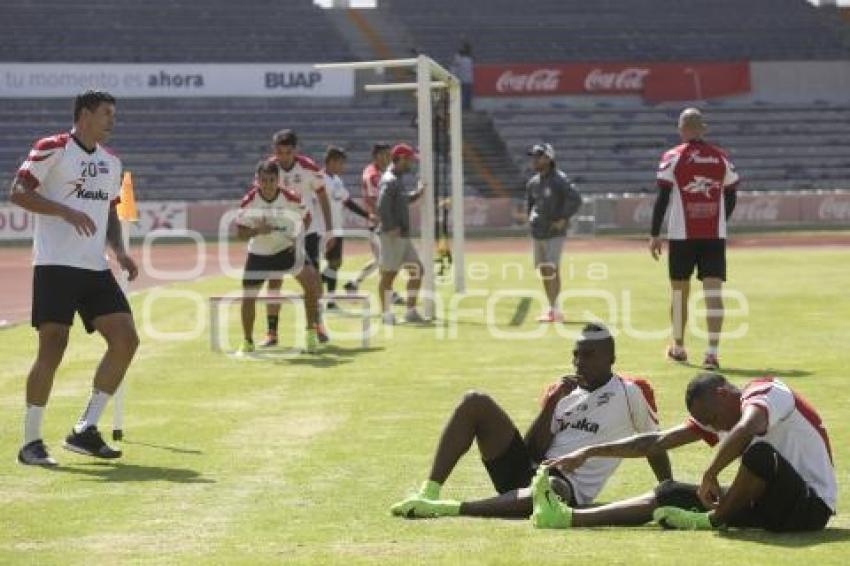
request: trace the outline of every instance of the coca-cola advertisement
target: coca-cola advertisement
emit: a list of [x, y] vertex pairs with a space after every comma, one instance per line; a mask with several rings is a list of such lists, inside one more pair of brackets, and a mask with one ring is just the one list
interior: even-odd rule
[[749, 62], [714, 63], [694, 62], [657, 63], [623, 62], [617, 63], [521, 64], [497, 65], [477, 65], [475, 69], [475, 93], [479, 96], [515, 97], [568, 95], [639, 95], [652, 101], [702, 99], [742, 94], [751, 91]]

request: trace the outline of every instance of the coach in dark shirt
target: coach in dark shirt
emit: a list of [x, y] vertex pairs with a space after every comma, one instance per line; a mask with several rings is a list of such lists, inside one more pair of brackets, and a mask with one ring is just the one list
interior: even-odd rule
[[549, 310], [538, 319], [541, 322], [558, 322], [564, 320], [558, 306], [558, 298], [561, 288], [559, 267], [562, 248], [565, 240], [570, 218], [577, 212], [583, 202], [574, 185], [556, 165], [554, 148], [548, 142], [534, 145], [528, 152], [535, 175], [527, 183], [528, 216], [533, 242], [533, 255], [535, 267], [539, 269], [549, 304]]

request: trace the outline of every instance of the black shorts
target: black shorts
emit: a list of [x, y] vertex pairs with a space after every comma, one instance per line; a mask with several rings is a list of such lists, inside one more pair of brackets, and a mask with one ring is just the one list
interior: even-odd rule
[[[776, 532], [807, 531], [822, 530], [833, 513], [829, 508], [805, 482], [788, 461], [766, 443], [761, 442], [750, 446], [742, 457], [742, 465], [766, 482], [767, 487], [763, 495], [748, 508], [743, 510], [728, 523], [729, 527], [758, 528]], [[707, 511], [697, 496], [698, 486], [667, 480], [656, 487], [655, 494], [659, 506], [670, 506], [703, 512]]]
[[669, 276], [671, 280], [690, 280], [696, 266], [698, 279], [711, 278], [717, 278], [726, 281], [726, 239], [689, 239], [687, 240], [669, 240]]
[[[539, 464], [532, 458], [524, 441], [518, 430], [515, 430], [514, 438], [504, 453], [494, 459], [483, 462], [486, 469], [497, 492], [501, 494], [518, 489], [529, 487], [533, 478], [537, 471]], [[550, 467], [549, 474], [563, 480], [570, 485], [572, 496], [568, 503], [571, 507], [576, 505], [574, 488], [569, 480], [556, 469]]]
[[320, 264], [320, 245], [321, 239], [318, 233], [312, 233], [306, 235], [304, 239], [304, 246], [306, 254], [305, 263], [309, 264], [319, 270]]
[[43, 322], [52, 322], [72, 326], [75, 312], [79, 314], [88, 333], [95, 332], [93, 321], [100, 316], [116, 313], [131, 313], [129, 303], [110, 270], [98, 271], [59, 265], [38, 265], [34, 267], [31, 322], [33, 327], [38, 328]]
[[328, 261], [341, 260], [343, 253], [343, 238], [339, 237], [336, 237], [331, 247], [326, 250], [325, 255], [325, 259]]
[[295, 247], [291, 247], [287, 249], [272, 255], [268, 255], [248, 254], [244, 270], [243, 281], [243, 287], [260, 287], [267, 279], [280, 279], [294, 268], [296, 261]]

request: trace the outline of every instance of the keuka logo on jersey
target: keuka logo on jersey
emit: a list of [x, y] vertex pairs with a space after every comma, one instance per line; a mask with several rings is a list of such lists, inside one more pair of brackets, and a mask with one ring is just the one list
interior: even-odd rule
[[600, 424], [590, 421], [585, 417], [575, 422], [559, 421], [558, 420], [559, 428], [558, 432], [568, 429], [580, 430], [594, 434], [598, 433]]
[[100, 189], [96, 190], [84, 190], [84, 179], [78, 179], [70, 183], [75, 186], [66, 194], [66, 198], [73, 196], [77, 198], [91, 200], [98, 200], [109, 201], [109, 193]]

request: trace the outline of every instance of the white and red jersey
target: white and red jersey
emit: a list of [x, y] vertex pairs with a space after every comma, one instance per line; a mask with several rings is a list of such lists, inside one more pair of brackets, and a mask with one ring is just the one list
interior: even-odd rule
[[376, 164], [373, 162], [364, 168], [361, 179], [361, 196], [365, 198], [372, 198], [377, 199], [379, 195], [380, 189], [379, 185], [381, 177], [383, 173]]
[[343, 180], [337, 175], [332, 175], [324, 171], [325, 186], [329, 201], [330, 206], [334, 232], [334, 236], [342, 236], [344, 228], [344, 204], [350, 200], [350, 194], [345, 185]]
[[700, 140], [696, 140], [674, 147], [663, 155], [658, 168], [657, 177], [658, 186], [671, 189], [667, 237], [671, 240], [698, 239], [725, 239], [727, 234], [724, 191], [735, 190], [740, 178], [725, 152], [718, 147]]
[[[619, 440], [640, 433], [658, 431], [658, 419], [652, 388], [646, 381], [615, 375], [603, 386], [591, 392], [579, 387], [564, 397], [557, 403], [552, 417], [551, 428], [554, 438], [545, 455], [547, 459], [556, 458], [587, 446]], [[574, 487], [576, 501], [582, 505], [591, 503], [620, 464], [620, 458], [590, 458], [580, 467], [566, 475]]]
[[310, 219], [310, 214], [299, 195], [288, 189], [279, 189], [273, 199], [266, 200], [258, 186], [254, 185], [247, 192], [240, 204], [240, 209], [236, 219], [236, 224], [250, 228], [256, 228], [261, 221], [273, 227], [272, 231], [267, 234], [259, 234], [251, 238], [248, 243], [248, 252], [257, 255], [273, 255], [293, 246], [297, 237], [304, 231], [304, 225]]
[[312, 219], [311, 223], [307, 230], [307, 234], [324, 233], [326, 229], [324, 216], [317, 195], [325, 191], [324, 182], [324, 177], [318, 165], [311, 159], [303, 155], [297, 155], [292, 166], [287, 171], [273, 155], [271, 160], [278, 164], [279, 172], [279, 181], [281, 189], [289, 189], [299, 194], [311, 215]]
[[122, 167], [120, 160], [110, 151], [98, 144], [92, 152], [85, 149], [71, 133], [60, 133], [37, 141], [18, 170], [17, 177], [26, 189], [38, 191], [41, 196], [87, 214], [95, 224], [96, 230], [92, 236], [80, 236], [72, 225], [57, 216], [35, 214], [33, 265], [61, 265], [99, 271], [108, 269], [106, 250], [106, 236], [110, 207], [116, 203], [120, 194]]
[[[764, 411], [768, 419], [767, 429], [765, 433], [753, 439], [753, 443], [766, 442], [785, 458], [802, 478], [834, 512], [836, 507], [837, 489], [829, 438], [821, 418], [809, 403], [782, 382], [774, 378], [768, 377], [751, 381], [743, 390], [741, 400], [742, 409], [748, 406], [755, 406]], [[690, 417], [685, 424], [712, 447], [729, 433], [715, 430]]]

